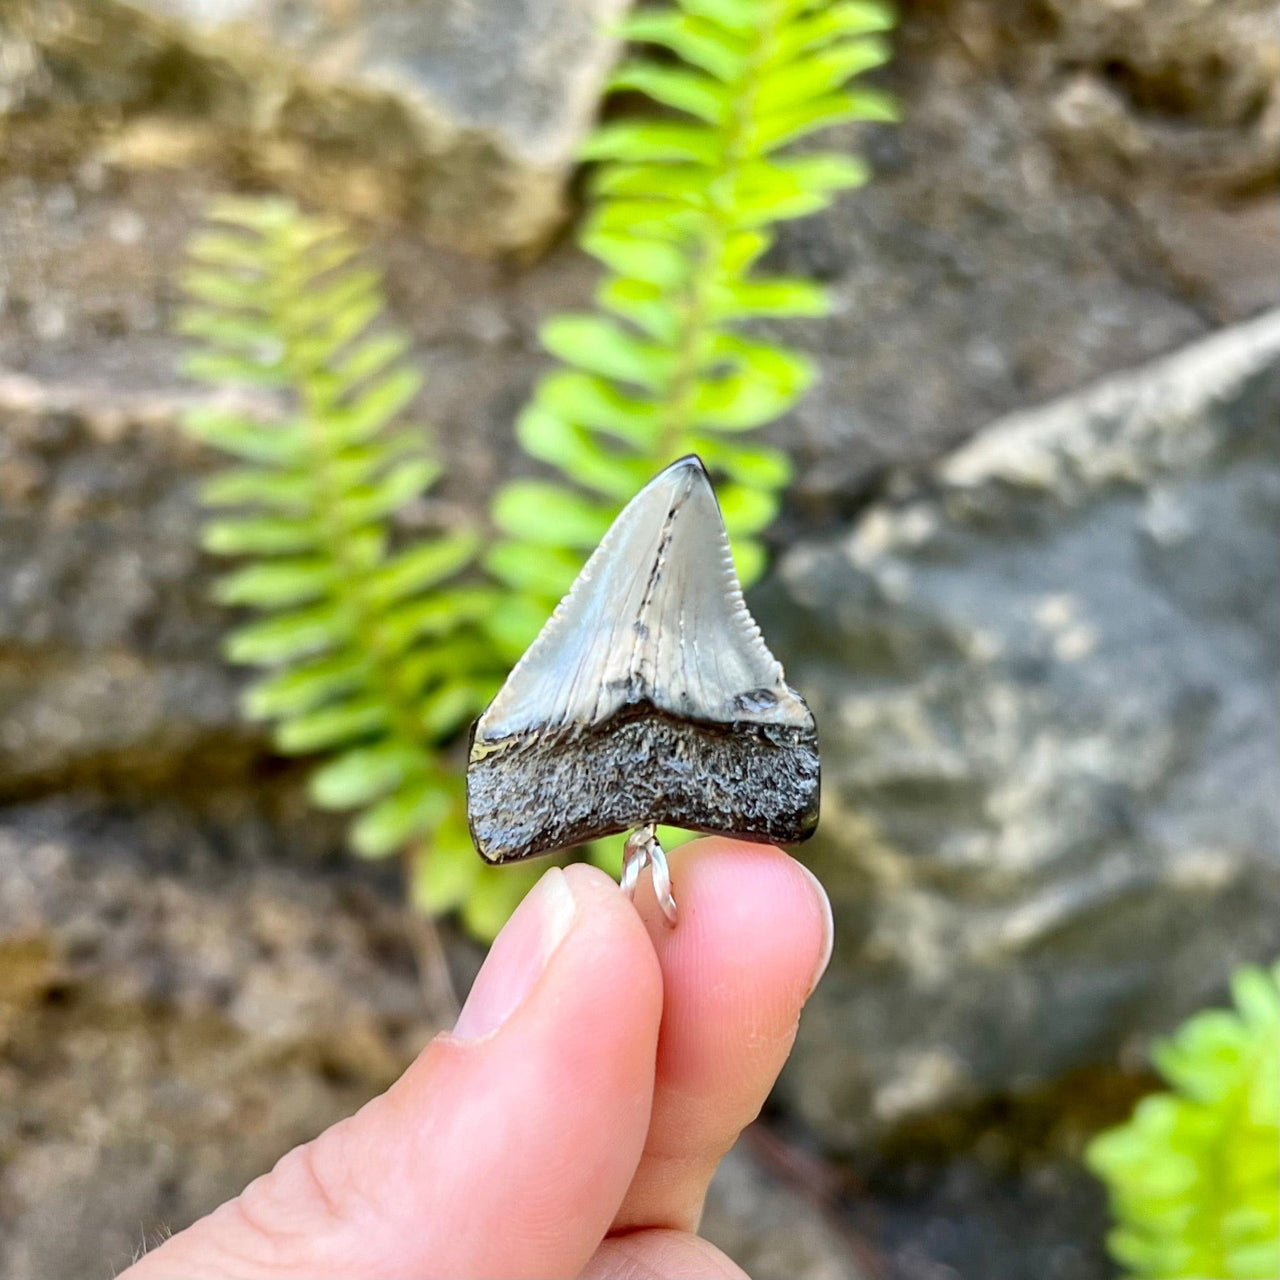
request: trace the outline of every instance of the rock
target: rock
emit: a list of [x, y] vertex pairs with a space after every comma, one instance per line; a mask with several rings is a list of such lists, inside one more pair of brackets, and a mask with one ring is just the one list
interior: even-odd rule
[[863, 1280], [867, 1273], [851, 1234], [841, 1228], [838, 1218], [822, 1209], [810, 1192], [790, 1184], [767, 1166], [755, 1150], [764, 1134], [749, 1130], [722, 1162], [711, 1184], [700, 1232], [737, 1262], [755, 1280]]
[[256, 823], [210, 824], [172, 807], [132, 815], [55, 800], [6, 812], [0, 828], [0, 1195], [6, 1207], [0, 1267], [5, 1275], [69, 1276], [116, 1272], [144, 1245], [202, 1215], [270, 1167], [284, 1151], [350, 1112], [392, 1081], [431, 1031], [399, 910], [368, 885], [280, 865], [276, 842]]
[[[1246, 428], [1250, 403], [1274, 420], [1273, 330], [1236, 330], [1169, 374], [1147, 370], [1001, 431], [1008, 464], [983, 443], [930, 466], [995, 417], [1082, 387], [1275, 305], [1277, 56], [1267, 0], [1189, 0], [942, 0], [905, 7], [886, 80], [903, 101], [902, 125], [832, 134], [832, 144], [869, 152], [874, 182], [781, 236], [772, 263], [826, 280], [837, 313], [787, 332], [822, 364], [824, 382], [772, 435], [800, 464], [777, 544], [804, 540], [773, 587], [767, 628], [799, 685], [818, 694], [828, 778], [826, 821], [814, 857], [841, 905], [841, 952], [804, 1025], [797, 1063], [780, 1097], [845, 1149], [965, 1106], [1058, 1081], [1074, 1064], [1134, 1063], [1145, 1037], [1214, 995], [1236, 959], [1275, 951], [1274, 819], [1257, 798], [1274, 756], [1270, 543], [1276, 461]], [[410, 6], [252, 4], [232, 30], [227, 0], [11, 0], [0, 5], [0, 794], [11, 802], [74, 788], [140, 804], [142, 816], [69, 818], [65, 799], [6, 811], [0, 878], [49, 875], [0, 930], [0, 1193], [4, 1274], [83, 1274], [128, 1256], [141, 1222], [182, 1224], [379, 1086], [414, 1036], [379, 1003], [408, 980], [386, 908], [359, 906], [301, 857], [341, 846], [338, 824], [313, 826], [234, 707], [240, 681], [216, 656], [231, 616], [207, 603], [211, 563], [196, 553], [195, 482], [208, 463], [172, 426], [185, 399], [172, 326], [182, 245], [214, 193], [282, 189], [356, 218], [429, 378], [415, 419], [433, 424], [449, 467], [440, 502], [476, 511], [523, 460], [510, 446], [512, 421], [546, 359], [534, 338], [542, 318], [590, 302], [596, 267], [563, 239], [535, 263], [499, 251], [544, 244], [560, 213], [562, 178], [612, 46], [583, 33], [615, 0], [450, 0], [410, 8], [415, 32], [449, 31], [436, 64], [384, 33]], [[940, 1175], [940, 1244], [920, 1217], [920, 1185], [888, 1178], [892, 1273], [1026, 1275], [1026, 1215], [1042, 1227], [1043, 1274], [1076, 1278], [1081, 1268], [1052, 1261], [1102, 1215], [1096, 1202], [1058, 1221], [1013, 1154], [997, 1178]], [[830, 1274], [840, 1250], [772, 1172], [734, 1159], [710, 1203], [712, 1231], [757, 1272]], [[264, 931], [235, 911], [243, 899], [338, 921], [348, 973], [327, 1005], [288, 957], [257, 955]], [[152, 887], [189, 923], [204, 914], [230, 934], [183, 963]], [[318, 1048], [285, 1016], [290, 1045], [262, 1056], [263, 1020], [291, 1007], [323, 1023]], [[68, 914], [76, 896], [96, 912], [83, 956]], [[853, 540], [830, 537], [871, 500]], [[359, 1064], [331, 1057], [347, 1028]], [[75, 1202], [83, 1225], [69, 1233], [58, 1207]], [[113, 920], [137, 893], [118, 947]], [[282, 935], [312, 947], [297, 915]], [[909, 465], [917, 487], [881, 483]]]
[[902, 124], [827, 135], [839, 144], [867, 152], [873, 181], [820, 216], [787, 227], [774, 256], [788, 270], [822, 276], [834, 297], [836, 315], [802, 326], [805, 346], [819, 353], [823, 379], [777, 436], [801, 462], [792, 507], [806, 516], [850, 516], [886, 469], [951, 448], [1000, 414], [1075, 389], [1280, 302], [1275, 247], [1280, 231], [1275, 188], [1280, 139], [1280, 43], [1267, 0], [1231, 0], [1206, 21], [1202, 0], [1167, 0], [1159, 5], [1065, 0], [951, 0], [904, 9], [887, 78], [903, 104]]
[[954, 1150], [916, 1154], [895, 1153], [871, 1179], [862, 1181], [849, 1209], [854, 1228], [870, 1234], [881, 1274], [900, 1280], [953, 1280], [957, 1277], [980, 1276], [987, 1280], [1112, 1280], [1116, 1272], [1103, 1247], [1109, 1220], [1103, 1190], [1084, 1168], [1079, 1150], [1049, 1154], [1025, 1148], [1027, 1135], [1016, 1132], [1008, 1114], [993, 1115], [993, 1130]]
[[1233, 967], [1280, 952], [1280, 844], [1276, 820], [1278, 571], [1275, 540], [1280, 507], [1280, 312], [1272, 312], [1086, 392], [998, 421], [934, 467], [896, 480], [843, 537], [794, 547], [757, 617], [817, 716], [824, 760], [823, 819], [811, 858], [836, 903], [838, 943], [834, 964], [805, 1017], [784, 1094], [824, 1136], [847, 1150], [927, 1115], [1045, 1086], [1076, 1069], [1138, 1059], [1145, 1040], [1221, 994]]
[[[790, 523], [783, 531], [850, 514], [885, 468], [948, 448], [1002, 412], [1075, 388], [1277, 302], [1274, 247], [1280, 221], [1275, 200], [1276, 42], [1266, 0], [1232, 0], [1228, 22], [1203, 23], [1199, 0], [1173, 0], [1160, 6], [1061, 5], [1050, 22], [1038, 4], [955, 0], [905, 12], [888, 77], [904, 105], [902, 125], [831, 133], [832, 145], [869, 151], [875, 180], [826, 214], [785, 229], [775, 255], [779, 266], [819, 274], [830, 284], [837, 314], [788, 331], [820, 355], [824, 381], [774, 434], [800, 461]], [[359, 211], [382, 230], [378, 252], [394, 265], [393, 301], [422, 339], [433, 375], [432, 421], [486, 484], [511, 469], [510, 422], [542, 360], [536, 353], [535, 324], [555, 308], [589, 304], [595, 269], [563, 244], [535, 269], [517, 275], [463, 264], [385, 228], [415, 226], [413, 211], [384, 192], [407, 178], [399, 153], [364, 147], [359, 165], [344, 157], [335, 183], [319, 158], [295, 171], [257, 170], [225, 136], [204, 137], [220, 117], [210, 104], [178, 114], [130, 114], [92, 134], [54, 129], [75, 103], [73, 87], [47, 72], [26, 95], [46, 112], [11, 110], [6, 122], [7, 172], [40, 175], [37, 192], [0, 189], [0, 224], [14, 228], [6, 246], [12, 311], [0, 320], [0, 358], [43, 378], [61, 377], [70, 352], [81, 370], [109, 359], [109, 383], [149, 373], [151, 388], [168, 385], [173, 345], [162, 340], [178, 245], [205, 190], [253, 184], [314, 185], [318, 204]], [[281, 120], [279, 154], [293, 154], [309, 135], [306, 118]], [[114, 237], [140, 216], [146, 234], [132, 247]], [[498, 204], [488, 197], [464, 216], [478, 227]]]
[[[171, 330], [183, 242], [196, 226], [214, 179], [198, 172], [176, 192], [171, 174], [109, 171], [105, 177], [86, 159], [67, 184], [0, 178], [0, 396], [0, 796], [27, 795], [85, 781], [164, 791], [176, 779], [243, 775], [262, 755], [266, 737], [240, 720], [235, 699], [242, 682], [219, 658], [220, 642], [236, 618], [207, 599], [216, 562], [198, 551], [197, 481], [217, 460], [183, 438], [176, 424], [182, 409], [207, 392], [179, 383], [176, 372], [183, 346]], [[387, 271], [396, 317], [411, 326], [428, 380], [413, 419], [436, 426], [450, 474], [418, 514], [445, 524], [475, 513], [487, 499], [511, 450], [498, 450], [539, 362], [533, 351], [533, 318], [566, 301], [581, 262], [550, 264], [512, 276], [492, 264], [426, 246], [405, 232], [381, 240], [377, 260]], [[57, 297], [66, 325], [57, 341], [40, 337], [32, 317], [41, 301]]]
[[[1040, 6], [1041, 36], [1032, 42], [1030, 76], [1050, 75], [1072, 82], [1081, 74], [1092, 80], [1109, 82], [1146, 141], [1141, 149], [1162, 164], [1178, 159], [1225, 173], [1227, 164], [1239, 165], [1242, 173], [1271, 168], [1280, 120], [1275, 111], [1277, 35], [1264, 6], [1245, 0], [1227, 0], [1214, 6], [1213, 22], [1206, 22], [1203, 0], [1172, 0], [1156, 8], [1113, 0], [1049, 0]], [[1035, 6], [1022, 5], [1021, 20], [1025, 25], [1035, 16]], [[1173, 119], [1182, 119], [1184, 129], [1171, 128]]]
[[617, 40], [608, 32], [629, 0], [511, 0], [477, 5], [470, 0], [299, 6], [283, 0], [93, 0], [22, 0], [11, 15], [7, 42], [15, 51], [0, 87], [0, 112], [36, 112], [51, 105], [68, 114], [85, 107], [126, 124], [113, 149], [137, 163], [164, 163], [212, 148], [237, 153], [244, 167], [330, 207], [375, 217], [395, 213], [439, 241], [474, 251], [522, 250], [545, 241], [566, 213], [563, 192], [578, 145], [593, 120], [604, 79], [617, 54]]
[[50, 391], [32, 379], [0, 376], [0, 494], [0, 794], [26, 793], [79, 780], [170, 778], [240, 771], [257, 749], [256, 738], [238, 720], [236, 679], [216, 659], [220, 614], [209, 602], [201, 573], [194, 482], [206, 458], [175, 429], [175, 418], [188, 396], [118, 396], [105, 406], [91, 389]]

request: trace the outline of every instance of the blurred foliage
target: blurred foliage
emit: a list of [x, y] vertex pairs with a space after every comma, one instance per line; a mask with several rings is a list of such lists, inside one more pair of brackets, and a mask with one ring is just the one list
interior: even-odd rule
[[878, 35], [892, 24], [884, 5], [861, 0], [680, 0], [675, 5], [639, 9], [620, 29], [629, 40], [651, 50], [616, 70], [609, 91], [643, 94], [661, 111], [606, 123], [591, 136], [582, 154], [597, 163], [589, 183], [590, 210], [579, 242], [606, 267], [593, 313], [556, 315], [540, 331], [544, 346], [563, 363], [540, 382], [515, 428], [522, 447], [573, 483], [520, 479], [498, 493], [492, 515], [503, 536], [484, 559], [491, 574], [511, 589], [492, 620], [491, 633], [512, 659], [524, 650], [625, 501], [662, 467], [688, 453], [698, 453], [712, 472], [744, 584], [758, 577], [765, 557], [756, 537], [773, 520], [792, 469], [786, 453], [742, 438], [789, 410], [815, 379], [813, 362], [762, 333], [759, 322], [826, 314], [825, 291], [810, 280], [760, 274], [755, 268], [774, 242], [771, 226], [824, 209], [839, 191], [865, 182], [866, 167], [854, 157], [823, 151], [785, 154], [788, 145], [839, 121], [894, 119], [893, 103], [879, 91], [846, 87], [852, 77], [887, 60], [889, 49]]
[[[786, 454], [742, 439], [790, 409], [815, 378], [812, 361], [763, 334], [760, 322], [825, 314], [828, 301], [813, 281], [757, 273], [775, 224], [814, 212], [867, 177], [861, 161], [826, 151], [785, 154], [788, 145], [838, 121], [893, 119], [893, 104], [880, 92], [846, 87], [853, 76], [886, 60], [890, 11], [872, 0], [685, 0], [631, 15], [621, 33], [652, 52], [617, 69], [609, 91], [644, 94], [659, 110], [599, 127], [583, 152], [595, 167], [581, 245], [606, 266], [594, 313], [555, 316], [541, 330], [545, 347], [563, 363], [540, 383], [515, 428], [523, 449], [569, 481], [516, 480], [494, 497], [495, 541], [473, 527], [446, 529], [399, 547], [392, 518], [420, 498], [441, 473], [423, 430], [393, 425], [419, 392], [419, 378], [404, 360], [409, 343], [383, 325], [380, 285], [341, 226], [277, 200], [222, 200], [191, 247], [183, 331], [203, 345], [187, 362], [191, 375], [220, 387], [263, 388], [290, 404], [283, 417], [206, 406], [188, 416], [190, 432], [241, 461], [206, 487], [205, 501], [222, 512], [206, 526], [206, 547], [247, 561], [218, 583], [219, 599], [263, 615], [229, 636], [230, 658], [270, 669], [245, 699], [248, 715], [273, 722], [280, 750], [330, 756], [312, 777], [311, 796], [323, 807], [359, 810], [351, 835], [357, 851], [369, 858], [410, 851], [414, 902], [431, 913], [460, 908], [474, 933], [491, 938], [538, 872], [525, 867], [493, 871], [474, 855], [467, 831], [459, 738], [540, 628], [624, 503], [667, 462], [696, 451], [713, 473], [743, 582], [757, 578], [765, 557], [756, 536], [772, 521], [792, 470]], [[617, 872], [621, 843], [596, 843], [590, 856]]]
[[420, 390], [420, 377], [404, 360], [409, 341], [380, 322], [383, 305], [378, 275], [359, 263], [359, 248], [336, 221], [305, 216], [283, 201], [222, 200], [211, 210], [211, 225], [190, 244], [182, 331], [201, 345], [186, 360], [187, 373], [203, 381], [272, 393], [259, 409], [206, 404], [187, 413], [187, 430], [238, 460], [204, 485], [203, 501], [217, 511], [203, 529], [206, 549], [246, 561], [215, 584], [217, 599], [261, 615], [228, 635], [228, 658], [269, 670], [245, 694], [246, 715], [274, 723], [275, 744], [283, 753], [327, 755], [310, 780], [311, 797], [322, 808], [359, 811], [350, 835], [357, 853], [374, 858], [410, 851], [414, 899], [427, 911], [461, 905], [472, 930], [491, 937], [528, 886], [532, 871], [501, 874], [476, 858], [467, 829], [461, 763], [445, 750], [499, 687], [501, 665], [479, 624], [502, 593], [472, 569], [482, 540], [476, 527], [449, 528], [396, 547], [391, 520], [437, 481], [442, 466], [427, 448], [427, 432], [394, 423]]
[[1142, 1099], [1129, 1122], [1099, 1135], [1087, 1150], [1087, 1164], [1107, 1185], [1117, 1225], [1108, 1238], [1112, 1255], [1134, 1276], [1155, 1280], [1168, 1277], [1236, 1279], [1280, 1277], [1280, 996], [1276, 982], [1280, 971], [1245, 968], [1231, 982], [1236, 1009], [1199, 1012], [1152, 1052], [1155, 1064], [1172, 1090]]

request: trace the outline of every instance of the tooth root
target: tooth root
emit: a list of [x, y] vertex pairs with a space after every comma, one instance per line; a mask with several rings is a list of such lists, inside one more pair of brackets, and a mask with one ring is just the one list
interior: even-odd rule
[[531, 856], [653, 821], [765, 841], [790, 842], [810, 836], [818, 818], [818, 756], [814, 719], [764, 642], [742, 596], [714, 492], [701, 461], [691, 456], [674, 463], [647, 485], [620, 514], [568, 593], [473, 729], [468, 778], [468, 806], [472, 835], [483, 857], [496, 863]]

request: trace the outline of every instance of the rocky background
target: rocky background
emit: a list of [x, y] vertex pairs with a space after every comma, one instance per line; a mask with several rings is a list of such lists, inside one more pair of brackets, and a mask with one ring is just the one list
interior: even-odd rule
[[[837, 903], [839, 948], [773, 1106], [724, 1167], [707, 1229], [756, 1276], [1092, 1280], [1107, 1275], [1100, 1194], [1076, 1162], [1082, 1143], [1150, 1084], [1142, 1066], [1148, 1038], [1221, 993], [1234, 965], [1280, 953], [1280, 848], [1276, 809], [1280, 365], [1277, 40], [1265, 0], [922, 0], [904, 5], [889, 82], [904, 102], [904, 124], [844, 135], [874, 160], [875, 183], [782, 237], [777, 261], [830, 282], [838, 313], [799, 334], [823, 362], [824, 383], [775, 433], [801, 470], [776, 538], [777, 566], [754, 600], [764, 629], [821, 718], [827, 785], [813, 860]], [[149, 1233], [184, 1224], [392, 1079], [448, 1009], [418, 982], [422, 933], [403, 917], [394, 876], [343, 856], [340, 828], [307, 812], [294, 770], [273, 758], [233, 712], [238, 679], [215, 656], [225, 619], [206, 602], [207, 567], [195, 549], [194, 480], [210, 460], [173, 429], [186, 400], [170, 329], [181, 245], [213, 192], [279, 189], [358, 219], [430, 376], [422, 406], [452, 464], [445, 502], [475, 504], [511, 469], [510, 421], [543, 363], [533, 335], [541, 317], [589, 297], [593, 269], [572, 247], [573, 154], [616, 48], [599, 31], [625, 0], [366, 0], [334, 7], [255, 0], [8, 0], [0, 19], [0, 1273], [11, 1277], [101, 1274], [125, 1262]], [[445, 927], [449, 965], [464, 986], [480, 955]]]

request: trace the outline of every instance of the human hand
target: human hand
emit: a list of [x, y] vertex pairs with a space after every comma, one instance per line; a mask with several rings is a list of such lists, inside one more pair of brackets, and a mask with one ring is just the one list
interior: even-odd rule
[[744, 1274], [724, 1254], [695, 1235], [711, 1174], [745, 1125], [756, 1116], [791, 1047], [801, 1009], [829, 959], [832, 931], [828, 901], [813, 876], [777, 849], [714, 838], [683, 846], [670, 857], [680, 924], [666, 929], [648, 886], [638, 896], [639, 913], [604, 873], [585, 864], [549, 870], [495, 942], [452, 1033], [438, 1036], [388, 1092], [284, 1158], [237, 1197], [144, 1257], [123, 1275], [127, 1277], [616, 1277], [735, 1277]]

